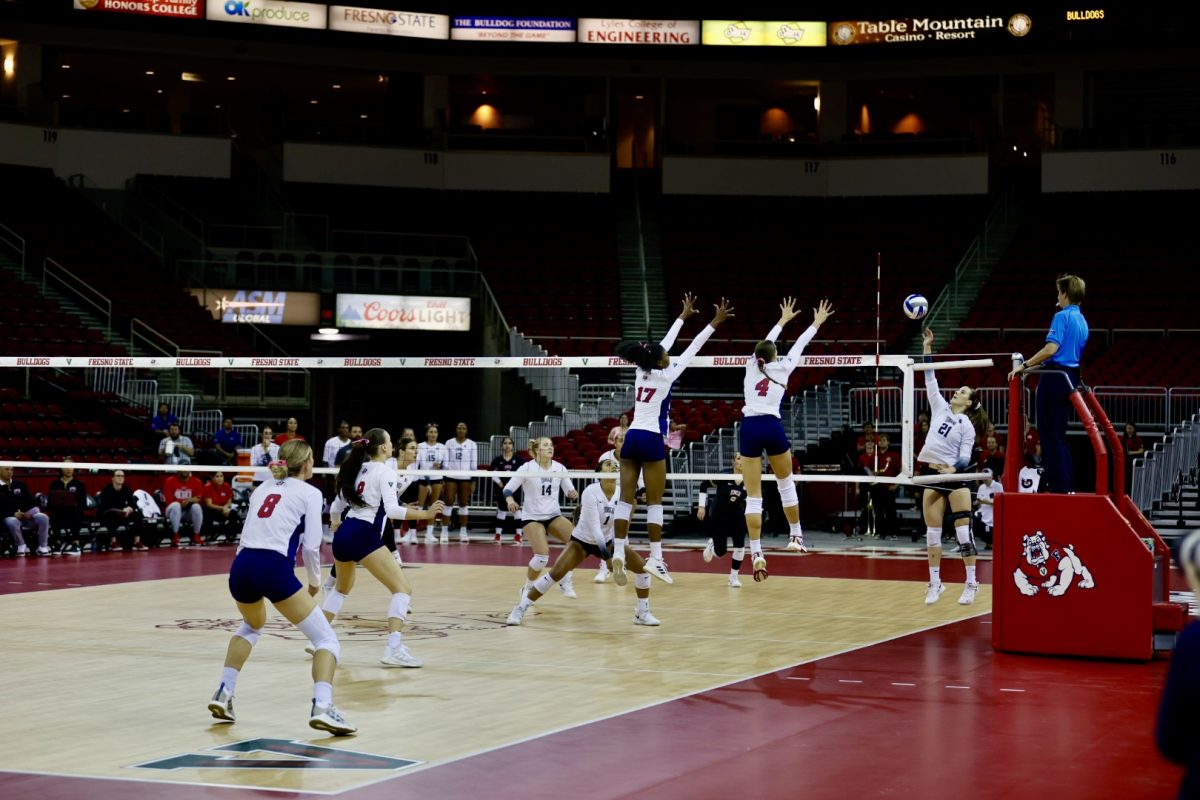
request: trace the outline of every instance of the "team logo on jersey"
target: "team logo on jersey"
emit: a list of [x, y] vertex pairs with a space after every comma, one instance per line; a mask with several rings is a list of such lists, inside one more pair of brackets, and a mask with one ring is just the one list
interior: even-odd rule
[[154, 761], [131, 765], [134, 769], [175, 770], [189, 768], [299, 770], [376, 770], [399, 771], [424, 762], [311, 744], [303, 741], [261, 738], [230, 743], [208, 748], [201, 752], [178, 755]]
[[1073, 583], [1080, 589], [1092, 589], [1095, 585], [1091, 573], [1075, 552], [1073, 545], [1064, 545], [1047, 539], [1041, 530], [1031, 535], [1024, 535], [1022, 539], [1023, 557], [1012, 577], [1017, 588], [1023, 595], [1032, 597], [1044, 589], [1049, 596], [1061, 597], [1070, 589]]

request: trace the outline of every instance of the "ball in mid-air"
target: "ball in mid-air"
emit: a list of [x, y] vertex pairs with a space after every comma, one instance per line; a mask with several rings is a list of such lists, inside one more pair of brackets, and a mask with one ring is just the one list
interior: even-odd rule
[[903, 304], [904, 313], [911, 319], [916, 320], [922, 319], [928, 311], [929, 307], [929, 303], [924, 295], [914, 293], [906, 297]]

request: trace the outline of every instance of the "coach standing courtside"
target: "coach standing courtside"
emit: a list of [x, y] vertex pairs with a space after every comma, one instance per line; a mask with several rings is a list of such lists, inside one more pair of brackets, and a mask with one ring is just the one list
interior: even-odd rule
[[1080, 359], [1088, 337], [1088, 325], [1079, 307], [1085, 297], [1085, 281], [1077, 276], [1065, 274], [1056, 279], [1058, 313], [1054, 314], [1044, 347], [1011, 373], [1010, 378], [1022, 371], [1045, 363], [1048, 368], [1065, 374], [1070, 382], [1048, 371], [1040, 376], [1036, 397], [1036, 425], [1041, 438], [1044, 474], [1050, 492], [1063, 493], [1074, 492], [1074, 478], [1072, 461], [1066, 438], [1070, 392], [1080, 382]]

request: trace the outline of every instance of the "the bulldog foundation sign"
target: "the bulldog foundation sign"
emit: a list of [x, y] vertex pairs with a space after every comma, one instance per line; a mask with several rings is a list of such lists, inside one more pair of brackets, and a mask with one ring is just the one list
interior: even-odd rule
[[338, 294], [336, 304], [336, 325], [340, 328], [360, 328], [406, 330], [470, 331], [470, 298], [459, 297], [403, 296], [355, 294]]

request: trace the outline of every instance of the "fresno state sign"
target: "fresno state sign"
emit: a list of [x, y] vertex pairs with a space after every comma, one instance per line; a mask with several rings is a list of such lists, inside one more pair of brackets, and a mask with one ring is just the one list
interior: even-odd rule
[[199, 19], [202, 15], [203, 0], [74, 0], [74, 6], [76, 10], [113, 12], [138, 14], [162, 17], [191, 18]]
[[470, 298], [349, 294], [338, 294], [336, 304], [336, 323], [337, 327], [408, 330], [470, 331]]

